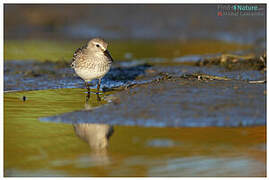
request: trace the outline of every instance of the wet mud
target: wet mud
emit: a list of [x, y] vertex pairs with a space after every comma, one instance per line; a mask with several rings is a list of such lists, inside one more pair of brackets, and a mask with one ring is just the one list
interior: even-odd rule
[[[62, 62], [56, 63], [47, 61], [47, 62], [21, 61], [7, 61], [4, 65], [4, 71], [5, 75], [4, 84], [4, 91], [21, 90], [38, 90], [45, 89], [68, 88], [84, 88], [84, 81], [77, 76], [75, 74], [74, 70], [70, 66], [71, 63], [67, 62]], [[118, 67], [114, 67], [102, 80], [101, 88], [110, 87], [115, 87], [120, 86], [133, 81], [138, 76], [143, 75], [146, 69], [151, 66], [147, 64], [142, 64], [132, 67], [124, 67], [126, 68]], [[96, 81], [92, 82], [92, 87], [96, 87]]]
[[90, 112], [84, 111], [78, 111], [56, 116], [43, 118], [40, 120], [47, 121], [69, 123], [99, 123], [113, 125], [140, 126], [171, 127], [196, 127], [219, 126], [237, 127], [242, 126], [246, 126], [265, 125], [266, 121], [265, 114], [265, 84], [249, 84], [248, 82], [236, 81], [230, 81], [214, 80], [210, 81], [198, 80], [188, 80], [181, 78], [175, 78], [171, 77], [167, 79], [161, 79], [150, 83], [128, 88], [124, 91], [111, 95], [112, 103], [108, 104]]
[[[185, 76], [201, 74], [203, 77], [208, 76], [220, 77], [216, 79], [229, 79], [249, 81], [265, 80], [266, 57], [262, 56], [256, 59], [243, 60], [235, 57], [231, 60], [229, 59], [223, 63], [223, 58], [215, 57], [209, 60], [206, 56], [202, 56], [189, 57], [191, 56], [181, 57], [181, 60], [174, 61], [164, 60], [160, 62], [157, 58], [143, 60], [118, 62], [114, 64], [109, 72], [102, 80], [101, 88], [105, 90], [117, 87], [117, 88], [135, 84], [150, 82], [159, 78], [164, 74], [168, 73], [174, 76]], [[70, 66], [71, 62], [63, 61], [54, 62], [48, 61], [43, 62], [29, 61], [9, 61], [4, 61], [4, 73], [5, 77], [4, 82], [4, 91], [25, 90], [38, 90], [45, 89], [68, 88], [83, 88], [85, 83], [78, 77]], [[92, 88], [96, 87], [96, 81], [92, 81]], [[231, 66], [234, 68], [226, 68]]]

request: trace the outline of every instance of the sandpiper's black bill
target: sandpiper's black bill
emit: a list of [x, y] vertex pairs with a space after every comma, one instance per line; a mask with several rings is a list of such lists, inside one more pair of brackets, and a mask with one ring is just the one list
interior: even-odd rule
[[114, 61], [110, 54], [108, 50], [106, 50], [105, 52], [104, 50], [104, 55], [108, 57], [111, 61], [112, 63]]

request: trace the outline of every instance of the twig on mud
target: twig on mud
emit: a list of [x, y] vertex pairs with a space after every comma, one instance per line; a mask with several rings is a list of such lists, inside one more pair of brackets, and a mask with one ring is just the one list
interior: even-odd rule
[[256, 57], [252, 54], [243, 56], [230, 54], [223, 54], [222, 56], [221, 54], [220, 61], [221, 63], [225, 63], [229, 60], [231, 60], [233, 63], [238, 61], [241, 60], [250, 60], [255, 58]]
[[258, 80], [256, 81], [248, 81], [249, 83], [254, 84], [261, 84], [266, 83], [266, 80]]
[[226, 80], [231, 80], [231, 79], [224, 77], [214, 76], [205, 74], [201, 74], [196, 73], [192, 74], [185, 74], [180, 77], [186, 79], [191, 79], [195, 78], [193, 79], [198, 79], [199, 81], [202, 80], [223, 80], [228, 81]]

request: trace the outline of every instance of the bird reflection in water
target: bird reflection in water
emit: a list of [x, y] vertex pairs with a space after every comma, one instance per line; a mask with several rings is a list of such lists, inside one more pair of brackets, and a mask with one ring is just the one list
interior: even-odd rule
[[[111, 137], [114, 131], [113, 126], [106, 124], [85, 123], [76, 123], [78, 124], [73, 124], [74, 130], [76, 135], [83, 140], [89, 144], [91, 151], [91, 157], [95, 162], [96, 163], [100, 163], [105, 164], [109, 162], [107, 151], [108, 146], [110, 137]], [[100, 98], [98, 93], [96, 99], [92, 97], [90, 99], [87, 94], [85, 104], [85, 110], [90, 110], [94, 109], [93, 104], [96, 104], [96, 101], [99, 101]]]

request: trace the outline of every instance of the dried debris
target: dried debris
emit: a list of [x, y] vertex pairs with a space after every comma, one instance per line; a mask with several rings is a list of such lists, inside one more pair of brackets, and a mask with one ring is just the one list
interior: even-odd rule
[[193, 73], [195, 74], [185, 74], [180, 77], [185, 79], [192, 80], [207, 80], [205, 81], [212, 80], [225, 80], [223, 81], [231, 80], [231, 79], [224, 77], [210, 75], [198, 73]]
[[251, 84], [262, 84], [266, 83], [266, 80], [259, 80], [255, 81], [247, 81]]
[[245, 69], [260, 70], [265, 71], [266, 69], [266, 54], [265, 54], [261, 56], [256, 56], [252, 54], [243, 56], [230, 54], [223, 54], [220, 56], [216, 57], [212, 57], [204, 59], [197, 61], [196, 65], [199, 66], [206, 66], [215, 65], [222, 66], [230, 70]]

